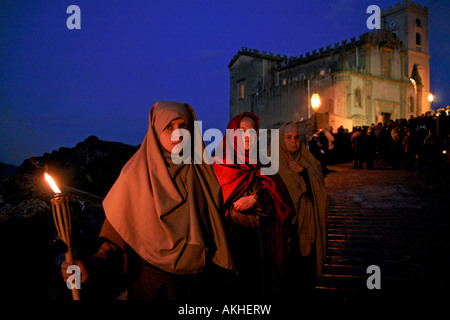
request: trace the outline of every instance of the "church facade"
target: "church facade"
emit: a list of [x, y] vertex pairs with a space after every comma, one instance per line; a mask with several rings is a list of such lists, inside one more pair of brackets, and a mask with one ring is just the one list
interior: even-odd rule
[[[381, 15], [381, 29], [371, 31], [349, 41], [344, 41], [295, 57], [283, 56], [243, 47], [234, 57], [229, 64], [230, 76], [230, 118], [248, 110], [260, 116], [261, 127], [272, 128], [286, 121], [300, 121], [314, 118], [318, 129], [330, 125], [335, 129], [341, 125], [350, 130], [355, 126], [367, 125], [419, 115], [430, 110], [430, 103], [427, 98], [430, 90], [428, 28], [428, 8], [408, 0], [382, 10]], [[319, 93], [321, 104], [317, 111], [312, 110], [310, 99], [313, 93]]]

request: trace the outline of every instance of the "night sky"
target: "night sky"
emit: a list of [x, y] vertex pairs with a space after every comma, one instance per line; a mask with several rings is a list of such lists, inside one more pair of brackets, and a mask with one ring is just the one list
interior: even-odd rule
[[[61, 147], [73, 147], [93, 134], [103, 140], [139, 145], [146, 133], [149, 109], [157, 100], [173, 100], [189, 103], [195, 109], [198, 119], [203, 121], [203, 129], [214, 128], [224, 130], [229, 120], [229, 62], [242, 46], [290, 56], [295, 56], [366, 33], [367, 7], [374, 4], [384, 8], [400, 1], [390, 0], [246, 1], [172, 1], [102, 0], [40, 1], [1, 0], [0, 5], [0, 161], [18, 166], [27, 158], [56, 150]], [[429, 7], [429, 18], [431, 65], [431, 90], [435, 95], [434, 108], [450, 105], [449, 56], [449, 33], [450, 3], [446, 0], [422, 0], [421, 4]], [[81, 8], [81, 30], [70, 30], [66, 27], [67, 7], [73, 4]]]

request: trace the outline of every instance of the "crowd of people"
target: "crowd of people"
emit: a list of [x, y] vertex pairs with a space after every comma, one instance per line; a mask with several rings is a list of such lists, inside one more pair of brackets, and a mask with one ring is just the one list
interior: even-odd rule
[[373, 169], [375, 162], [380, 160], [389, 165], [394, 169], [416, 170], [426, 172], [431, 181], [435, 183], [438, 176], [437, 170], [448, 149], [449, 139], [450, 117], [444, 113], [439, 115], [429, 112], [420, 116], [397, 120], [384, 124], [380, 123], [367, 126], [356, 126], [350, 131], [340, 126], [334, 133], [332, 127], [328, 127], [313, 134], [312, 138], [308, 142], [310, 150], [321, 163], [325, 174], [329, 171], [326, 165], [353, 161], [353, 169]]

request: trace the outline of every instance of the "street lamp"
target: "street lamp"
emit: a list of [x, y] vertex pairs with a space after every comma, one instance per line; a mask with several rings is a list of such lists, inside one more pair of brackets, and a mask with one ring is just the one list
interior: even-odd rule
[[314, 111], [317, 111], [320, 105], [321, 101], [320, 102], [320, 97], [318, 93], [314, 93], [311, 98], [311, 105]]
[[318, 93], [313, 93], [313, 94], [311, 97], [311, 104], [312, 108], [314, 111], [314, 116], [313, 114], [314, 120], [314, 131], [316, 131], [317, 125], [317, 116], [316, 114], [318, 109], [320, 105], [320, 97]]
[[432, 107], [432, 103], [434, 100], [434, 96], [431, 92], [427, 95], [429, 96], [427, 97], [430, 104], [429, 103], [429, 108], [430, 112], [432, 110], [431, 105]]

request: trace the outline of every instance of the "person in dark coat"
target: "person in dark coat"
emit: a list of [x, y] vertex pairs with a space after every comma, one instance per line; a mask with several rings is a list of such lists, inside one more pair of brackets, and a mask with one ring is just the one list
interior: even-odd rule
[[437, 136], [432, 129], [428, 129], [429, 135], [425, 138], [423, 146], [423, 155], [428, 182], [433, 186], [437, 185], [439, 180], [439, 172], [440, 158], [441, 150], [439, 141]]
[[323, 174], [326, 175], [329, 173], [328, 166], [327, 168], [329, 161], [329, 140], [324, 131], [321, 129], [318, 134], [319, 138], [319, 144], [321, 151], [322, 155], [322, 162], [321, 160]]
[[367, 130], [367, 133], [364, 138], [364, 157], [367, 164], [367, 169], [373, 169], [374, 162], [376, 158], [377, 154], [378, 139], [373, 130], [370, 126]]
[[354, 169], [359, 168], [357, 169], [362, 169], [363, 167], [362, 160], [363, 162], [363, 142], [364, 136], [362, 131], [360, 127], [356, 127], [354, 131], [351, 136], [351, 140], [353, 159], [353, 167]]
[[391, 131], [391, 143], [392, 161], [392, 168], [395, 169], [399, 169], [400, 167], [402, 152], [402, 146], [403, 138], [401, 134], [400, 129], [396, 127], [393, 127]]
[[414, 168], [416, 157], [417, 152], [416, 147], [415, 137], [413, 135], [411, 131], [411, 127], [406, 129], [406, 134], [403, 140], [403, 149], [405, 160], [405, 168], [408, 170], [414, 170]]
[[324, 155], [324, 151], [322, 148], [319, 136], [316, 132], [312, 137], [310, 141], [308, 142], [308, 146], [309, 150], [313, 155], [321, 164], [322, 171], [325, 176], [326, 174], [326, 170], [325, 172], [326, 165]]

